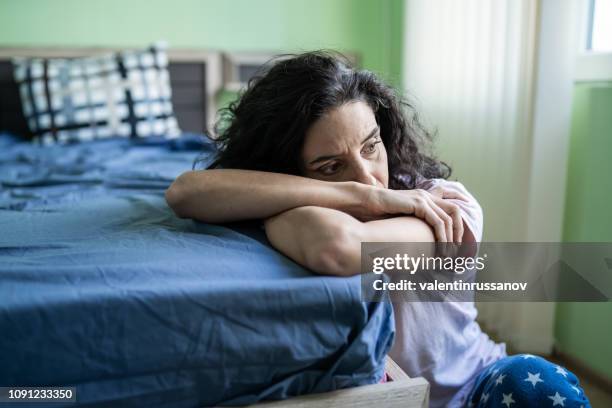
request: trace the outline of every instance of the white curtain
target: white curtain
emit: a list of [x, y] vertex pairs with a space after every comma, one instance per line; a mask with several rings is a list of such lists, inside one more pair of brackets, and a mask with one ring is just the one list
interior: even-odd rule
[[534, 64], [536, 0], [408, 0], [406, 10], [405, 83], [409, 93], [413, 95], [427, 122], [439, 131], [437, 145], [440, 158], [447, 160], [453, 168], [455, 177], [462, 181], [480, 201], [485, 213], [485, 240], [490, 241], [524, 241], [525, 224], [516, 220], [525, 219], [525, 196], [527, 189], [526, 177], [529, 170], [529, 157], [527, 146], [530, 134]]
[[[453, 177], [462, 182], [477, 197], [483, 208], [485, 220], [483, 241], [560, 241], [564, 193], [564, 160], [545, 169], [540, 161], [550, 143], [555, 143], [541, 120], [537, 106], [546, 100], [547, 79], [542, 77], [555, 70], [554, 61], [541, 61], [541, 36], [543, 7], [556, 22], [553, 8], [560, 3], [555, 0], [406, 0], [404, 50], [404, 84], [429, 128], [438, 129], [437, 156], [453, 167]], [[516, 351], [549, 353], [553, 343], [554, 304], [479, 303], [479, 320], [485, 329], [510, 345]], [[542, 217], [537, 217], [548, 198], [535, 188], [541, 185], [554, 186], [550, 197], [561, 201], [550, 208], [554, 215], [534, 228]], [[561, 167], [560, 179], [550, 184], [537, 176], [546, 170], [556, 171]], [[562, 125], [569, 129], [569, 90], [561, 103], [560, 114], [568, 117]], [[563, 155], [565, 140], [560, 139], [553, 151]], [[555, 118], [544, 118], [554, 124]]]

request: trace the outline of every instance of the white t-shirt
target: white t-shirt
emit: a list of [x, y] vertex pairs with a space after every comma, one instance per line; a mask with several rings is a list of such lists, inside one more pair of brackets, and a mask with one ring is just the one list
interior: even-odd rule
[[[422, 376], [431, 384], [430, 407], [459, 407], [463, 406], [478, 374], [487, 366], [500, 359], [507, 356], [505, 343], [495, 343], [483, 332], [476, 321], [477, 311], [473, 302], [404, 302], [393, 304], [396, 328], [396, 339], [389, 355], [410, 377]], [[482, 238], [483, 224], [482, 209], [476, 200], [461, 183], [437, 179], [421, 181], [416, 187], [427, 190], [440, 186], [459, 192], [468, 197], [470, 201], [450, 200], [460, 207], [465, 226], [471, 231], [476, 242], [480, 242]]]

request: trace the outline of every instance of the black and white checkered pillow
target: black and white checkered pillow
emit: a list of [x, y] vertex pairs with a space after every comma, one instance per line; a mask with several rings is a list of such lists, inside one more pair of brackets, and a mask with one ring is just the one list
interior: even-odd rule
[[166, 53], [164, 45], [155, 45], [146, 50], [124, 52], [103, 56], [72, 59], [45, 59], [31, 58], [14, 60], [14, 75], [19, 86], [24, 114], [35, 139], [45, 144], [60, 142], [81, 141], [115, 136], [132, 137], [162, 136], [172, 138], [179, 136], [180, 132], [173, 111]]

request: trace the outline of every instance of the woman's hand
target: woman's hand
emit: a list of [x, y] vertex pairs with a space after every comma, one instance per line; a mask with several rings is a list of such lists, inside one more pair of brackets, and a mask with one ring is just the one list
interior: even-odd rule
[[445, 188], [441, 186], [438, 186], [430, 190], [426, 190], [434, 197], [434, 201], [448, 214], [451, 215], [453, 222], [453, 230], [454, 234], [452, 242], [458, 243], [462, 243], [462, 238], [464, 234], [464, 224], [460, 214], [459, 207], [451, 202], [444, 200], [453, 199], [461, 200], [467, 203], [469, 200], [466, 196], [456, 191]]
[[437, 242], [452, 242], [461, 243], [464, 231], [459, 207], [446, 199], [459, 199], [467, 201], [467, 198], [459, 193], [438, 186], [430, 192], [421, 189], [407, 190], [396, 190], [377, 188], [370, 195], [370, 200], [366, 205], [374, 217], [394, 215], [413, 215], [427, 222], [433, 228]]

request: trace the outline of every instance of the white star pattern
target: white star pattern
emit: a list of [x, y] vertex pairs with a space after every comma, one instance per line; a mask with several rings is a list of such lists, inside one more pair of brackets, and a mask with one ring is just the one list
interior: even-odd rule
[[489, 394], [487, 393], [483, 393], [481, 397], [481, 402], [482, 402], [486, 403], [489, 398]]
[[557, 365], [556, 373], [558, 373], [566, 377], [568, 373], [567, 372], [563, 367]]
[[580, 390], [579, 388], [572, 385], [570, 386], [575, 390], [577, 394], [580, 394]]
[[503, 399], [501, 403], [506, 405], [508, 408], [512, 403], [517, 402], [512, 399], [512, 393], [508, 394], [501, 394], [503, 395]]
[[561, 396], [557, 391], [554, 396], [549, 396], [547, 397], [553, 401], [553, 407], [557, 405], [564, 406], [564, 401], [566, 398]]
[[502, 384], [503, 380], [504, 380], [505, 376], [503, 373], [502, 375], [498, 376], [495, 382], [496, 385], [501, 384]]
[[555, 395], [549, 395], [548, 398], [550, 398], [553, 402], [553, 407], [557, 405], [561, 405], [563, 408], [565, 405], [564, 401], [568, 398], [563, 397], [557, 392], [555, 392]]
[[535, 356], [534, 355], [526, 354], [521, 357], [524, 359], [535, 358]]
[[540, 375], [541, 373], [532, 374], [531, 372], [528, 372], [528, 377], [525, 379], [523, 380], [532, 383], [532, 384], [535, 389], [536, 384], [539, 382], [544, 382], [540, 377]]

